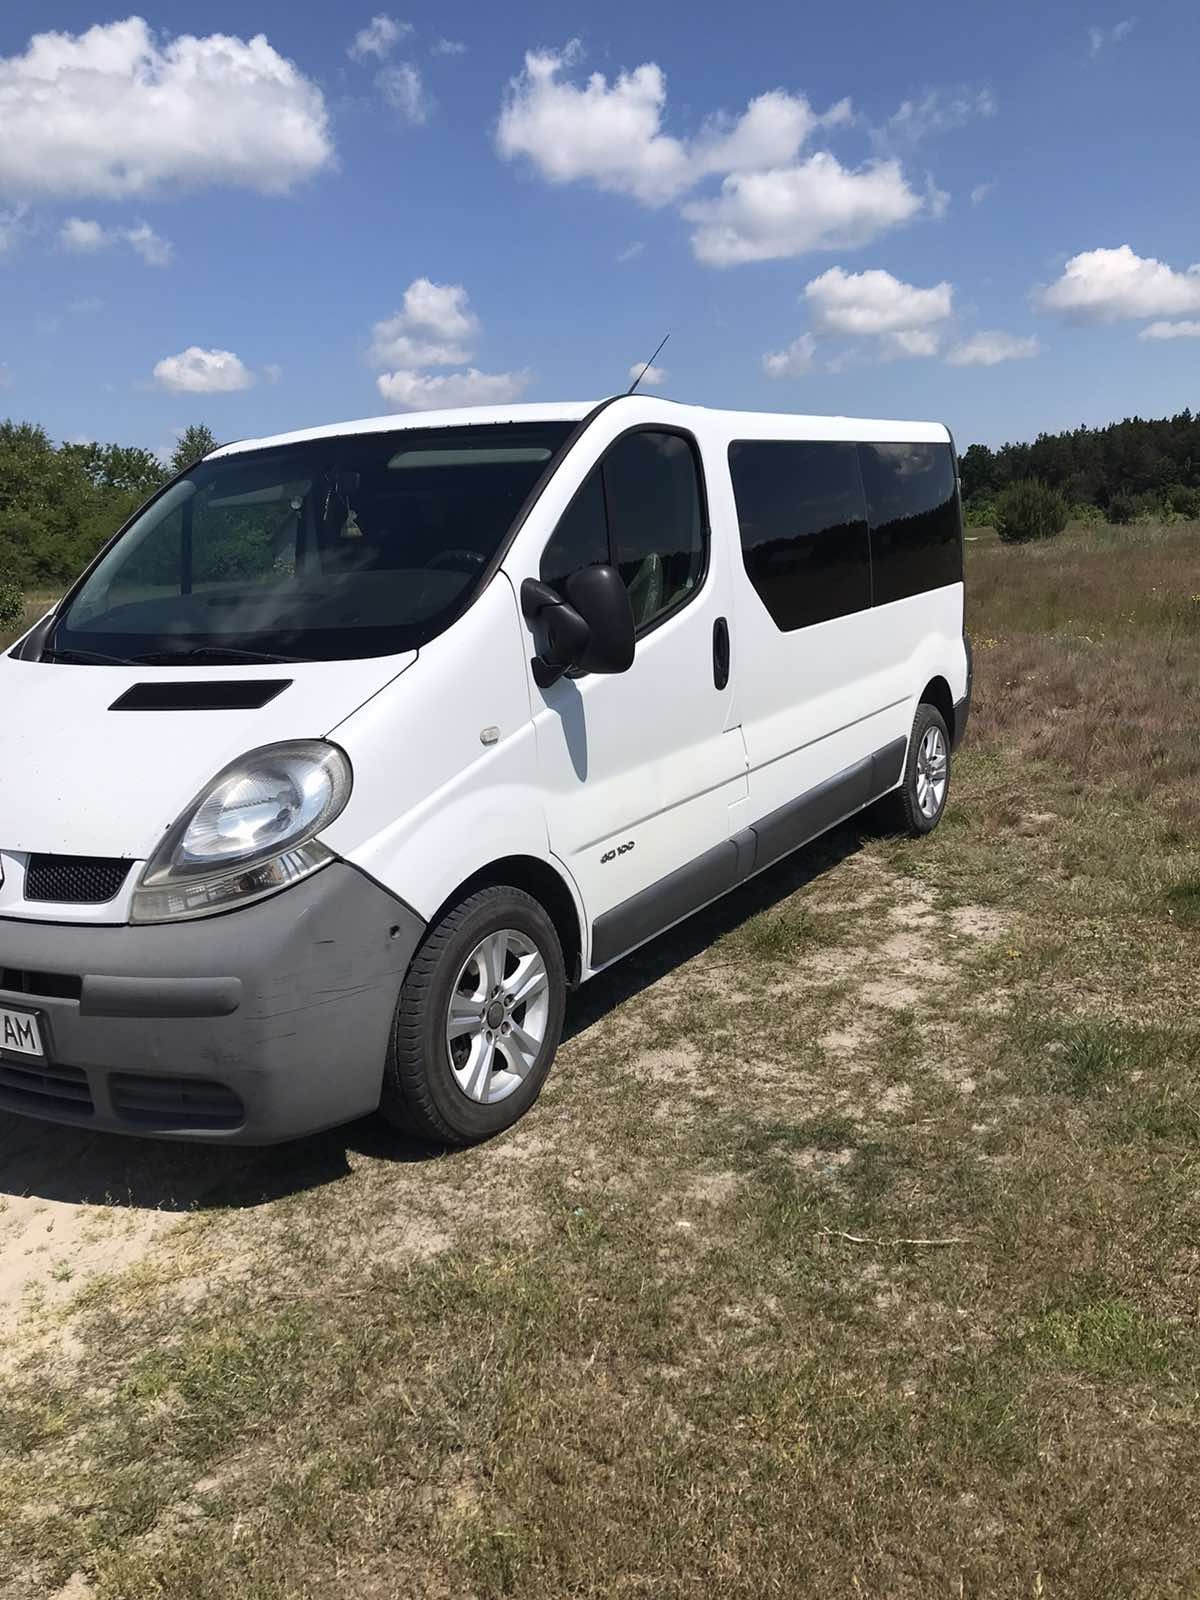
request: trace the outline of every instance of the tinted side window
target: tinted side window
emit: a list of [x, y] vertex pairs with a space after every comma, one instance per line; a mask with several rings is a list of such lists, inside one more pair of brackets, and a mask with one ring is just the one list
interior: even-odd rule
[[859, 449], [870, 527], [874, 583], [874, 603], [878, 605], [962, 580], [962, 555], [954, 467], [949, 444], [860, 444]]
[[542, 581], [562, 592], [566, 577], [586, 566], [607, 563], [609, 559], [608, 537], [601, 469], [597, 466], [585, 481], [558, 524], [543, 553], [540, 570]]
[[642, 629], [684, 600], [699, 583], [704, 569], [704, 528], [695, 456], [689, 443], [678, 435], [644, 430], [626, 436], [615, 444], [604, 459], [603, 468], [613, 560], [629, 590], [637, 629]]
[[641, 631], [684, 600], [699, 585], [705, 566], [705, 531], [696, 461], [691, 445], [678, 435], [642, 430], [619, 439], [581, 487], [547, 545], [541, 561], [541, 579], [561, 591], [568, 575], [587, 565], [610, 562], [617, 567], [629, 592], [637, 630]]
[[750, 581], [779, 629], [789, 631], [870, 607], [871, 581], [867, 528], [856, 448], [852, 443], [749, 441], [733, 443], [729, 455], [745, 568]]

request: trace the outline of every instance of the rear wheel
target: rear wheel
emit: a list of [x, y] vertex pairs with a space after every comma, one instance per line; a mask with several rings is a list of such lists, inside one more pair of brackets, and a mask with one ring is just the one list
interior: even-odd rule
[[413, 960], [399, 996], [380, 1109], [392, 1124], [430, 1141], [462, 1145], [485, 1139], [511, 1125], [533, 1104], [548, 1073], [560, 1038], [565, 1004], [565, 971], [559, 939], [548, 915], [538, 902], [517, 888], [501, 886], [482, 889], [447, 912], [430, 931]]
[[941, 820], [949, 793], [950, 765], [950, 738], [943, 715], [932, 704], [921, 702], [917, 708], [910, 737], [902, 784], [882, 802], [888, 820], [896, 829], [915, 837], [929, 833]]

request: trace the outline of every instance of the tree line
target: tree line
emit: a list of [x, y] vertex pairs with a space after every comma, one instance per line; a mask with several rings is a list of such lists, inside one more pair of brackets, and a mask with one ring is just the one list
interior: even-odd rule
[[167, 480], [216, 446], [217, 441], [205, 424], [187, 427], [168, 461], [141, 447], [89, 442], [55, 444], [40, 425], [0, 420], [0, 580], [27, 590], [60, 588], [72, 579], [141, 503]]
[[1174, 416], [1156, 420], [1131, 417], [1102, 428], [1081, 427], [1056, 434], [1042, 433], [1031, 443], [1007, 443], [995, 450], [972, 444], [961, 456], [962, 490], [968, 521], [992, 524], [997, 501], [1013, 485], [1035, 479], [1063, 496], [1075, 518], [1131, 522], [1142, 516], [1200, 518], [1200, 418], [1186, 409]]

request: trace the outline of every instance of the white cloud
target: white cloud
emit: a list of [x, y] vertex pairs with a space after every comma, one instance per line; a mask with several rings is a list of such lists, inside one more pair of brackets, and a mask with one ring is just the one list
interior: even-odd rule
[[256, 378], [236, 354], [228, 351], [191, 346], [178, 354], [161, 359], [152, 370], [157, 386], [176, 393], [211, 394], [243, 390], [251, 387]]
[[485, 373], [471, 366], [466, 371], [435, 375], [409, 370], [381, 374], [376, 381], [379, 393], [388, 404], [400, 411], [451, 408], [475, 405], [497, 405], [514, 401], [523, 393], [532, 377], [527, 371]]
[[631, 381], [640, 378], [639, 388], [656, 387], [663, 385], [669, 377], [668, 371], [663, 367], [642, 362], [636, 362], [631, 365], [628, 375]]
[[631, 194], [648, 204], [662, 204], [679, 194], [689, 183], [688, 155], [681, 141], [660, 131], [666, 96], [665, 76], [654, 62], [618, 75], [611, 87], [602, 73], [592, 73], [583, 89], [561, 78], [561, 72], [578, 61], [582, 50], [574, 40], [563, 51], [528, 51], [523, 72], [509, 82], [496, 133], [497, 149], [506, 160], [526, 156], [548, 182], [559, 184], [586, 179], [605, 189]]
[[855, 171], [844, 168], [831, 153], [818, 152], [799, 164], [768, 171], [729, 175], [716, 198], [691, 202], [683, 208], [683, 216], [699, 225], [692, 237], [693, 253], [706, 265], [721, 266], [797, 256], [816, 250], [862, 247], [888, 229], [915, 218], [929, 203], [910, 187], [897, 161], [875, 162]]
[[[649, 206], [679, 203], [684, 217], [695, 224], [692, 249], [701, 262], [716, 266], [796, 256], [813, 250], [856, 247], [918, 214], [941, 215], [949, 199], [930, 182], [924, 195], [911, 188], [898, 160], [876, 160], [859, 169], [847, 169], [831, 153], [821, 150], [801, 160], [801, 152], [815, 132], [855, 121], [850, 101], [842, 100], [821, 116], [804, 96], [775, 88], [753, 98], [738, 117], [722, 112], [708, 116], [693, 136], [682, 137], [666, 132], [666, 74], [652, 61], [609, 77], [597, 71], [578, 83], [567, 74], [583, 57], [578, 39], [563, 48], [527, 52], [523, 70], [507, 86], [495, 136], [502, 159], [525, 159], [551, 184], [587, 181], [600, 189], [626, 194]], [[686, 197], [712, 177], [723, 180], [718, 194]]]
[[461, 285], [439, 285], [424, 277], [415, 280], [406, 288], [402, 310], [374, 324], [368, 358], [374, 366], [460, 365], [469, 361], [472, 353], [468, 343], [479, 330], [478, 319], [470, 309], [466, 289]]
[[400, 22], [386, 14], [376, 14], [367, 25], [358, 31], [347, 51], [351, 59], [361, 61], [372, 55], [380, 60], [384, 60], [400, 39], [412, 32], [412, 25], [405, 22]]
[[840, 267], [833, 267], [807, 284], [804, 295], [812, 310], [814, 326], [818, 332], [860, 336], [905, 332], [944, 321], [952, 314], [953, 287], [946, 280], [926, 290], [904, 282], [880, 268], [849, 275]]
[[602, 189], [626, 193], [648, 205], [660, 205], [677, 198], [707, 175], [745, 171], [792, 162], [811, 132], [825, 120], [845, 121], [849, 103], [842, 102], [824, 119], [817, 116], [805, 98], [774, 89], [753, 99], [738, 119], [722, 113], [709, 118], [695, 137], [687, 141], [663, 132], [667, 77], [656, 63], [648, 62], [618, 74], [611, 84], [603, 73], [592, 73], [581, 88], [561, 74], [582, 59], [577, 39], [560, 51], [528, 51], [523, 72], [509, 82], [495, 139], [504, 159], [527, 158], [544, 178], [555, 184], [589, 180]]
[[1136, 18], [1122, 20], [1109, 28], [1092, 26], [1087, 29], [1090, 56], [1095, 57], [1108, 44], [1120, 44], [1134, 28]]
[[813, 334], [806, 333], [801, 335], [784, 350], [765, 353], [762, 359], [764, 372], [770, 377], [779, 379], [806, 375], [812, 368], [817, 342]]
[[941, 331], [935, 328], [916, 328], [899, 330], [882, 335], [879, 349], [884, 359], [916, 357], [926, 358], [935, 356], [939, 352], [941, 341]]
[[953, 347], [946, 357], [948, 364], [955, 366], [992, 366], [1008, 360], [1035, 358], [1041, 351], [1040, 341], [1034, 336], [1023, 337], [996, 330], [980, 331]]
[[0, 59], [0, 188], [9, 194], [90, 195], [113, 198], [152, 193], [171, 186], [226, 185], [280, 193], [332, 163], [334, 155], [322, 92], [260, 34], [249, 40], [227, 35], [157, 37], [142, 18], [133, 17], [78, 33], [35, 34], [24, 54]]
[[635, 240], [618, 253], [616, 260], [620, 265], [634, 259], [644, 252], [645, 246], [643, 241]]
[[434, 41], [431, 47], [431, 54], [438, 56], [461, 56], [467, 52], [467, 46], [463, 41], [440, 37]]
[[107, 247], [113, 242], [113, 235], [97, 221], [70, 216], [60, 227], [59, 240], [64, 249], [74, 252], [91, 253]]
[[1183, 320], [1181, 321], [1156, 321], [1141, 330], [1138, 337], [1143, 340], [1165, 340], [1200, 337], [1200, 320]]
[[151, 266], [164, 267], [170, 263], [174, 252], [173, 245], [159, 234], [147, 223], [141, 222], [125, 230], [123, 236], [127, 243]]
[[970, 202], [973, 207], [980, 205], [987, 196], [991, 193], [995, 186], [994, 182], [989, 181], [976, 185], [970, 192]]
[[131, 226], [107, 228], [94, 219], [71, 217], [64, 221], [59, 231], [59, 241], [62, 248], [74, 253], [94, 253], [120, 243], [126, 243], [137, 252], [149, 266], [166, 267], [173, 259], [173, 245], [144, 221]]
[[518, 398], [532, 378], [526, 370], [488, 374], [474, 367], [435, 375], [418, 369], [430, 367], [465, 367], [471, 358], [473, 340], [480, 330], [479, 320], [470, 307], [467, 292], [462, 285], [438, 284], [424, 277], [414, 280], [406, 289], [401, 310], [374, 325], [367, 358], [373, 366], [394, 368], [380, 373], [376, 381], [380, 395], [396, 410], [415, 410], [479, 404], [498, 404]]
[[1041, 308], [1077, 322], [1111, 322], [1115, 320], [1175, 316], [1200, 310], [1200, 262], [1180, 272], [1158, 259], [1138, 257], [1127, 244], [1116, 248], [1100, 248], [1078, 254], [1067, 261], [1062, 276], [1047, 288], [1035, 291], [1035, 301]]
[[[771, 352], [763, 357], [764, 370], [771, 376], [796, 376], [811, 369], [820, 341], [841, 337], [874, 341], [867, 349], [878, 360], [936, 356], [941, 348], [944, 326], [953, 315], [953, 286], [945, 280], [926, 289], [904, 282], [882, 268], [850, 274], [837, 265], [807, 283], [803, 297], [810, 310], [811, 328], [784, 351]], [[864, 357], [861, 346], [837, 354], [825, 364], [833, 373]]]
[[975, 90], [959, 89], [955, 90], [935, 89], [928, 91], [920, 99], [905, 99], [883, 129], [875, 130], [874, 137], [877, 143], [887, 148], [900, 143], [914, 145], [930, 137], [959, 129], [976, 118], [989, 119], [997, 114], [997, 103], [990, 88]]
[[426, 124], [434, 107], [434, 102], [425, 87], [419, 69], [410, 63], [402, 62], [382, 68], [375, 78], [376, 86], [385, 102], [398, 113], [402, 120], [414, 126]]

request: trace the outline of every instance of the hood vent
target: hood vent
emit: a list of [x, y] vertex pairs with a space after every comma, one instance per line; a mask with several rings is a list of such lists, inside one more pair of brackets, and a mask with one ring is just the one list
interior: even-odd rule
[[133, 685], [110, 705], [111, 711], [181, 711], [261, 708], [290, 686], [293, 680], [248, 678], [204, 681], [178, 680], [144, 682]]

